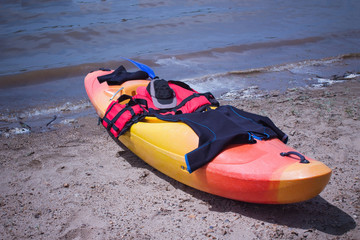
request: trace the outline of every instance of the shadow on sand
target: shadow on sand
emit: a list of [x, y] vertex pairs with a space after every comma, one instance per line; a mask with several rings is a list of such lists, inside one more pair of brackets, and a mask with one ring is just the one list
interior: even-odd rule
[[120, 143], [120, 146], [125, 150], [122, 156], [132, 167], [146, 169], [152, 172], [157, 176], [165, 181], [169, 182], [174, 188], [180, 189], [196, 198], [209, 204], [209, 210], [217, 212], [231, 212], [269, 223], [287, 226], [292, 228], [309, 229], [316, 229], [325, 233], [338, 236], [342, 235], [356, 227], [356, 221], [348, 214], [319, 196], [307, 201], [293, 204], [277, 205], [272, 205], [258, 204], [242, 202], [224, 198], [203, 192], [187, 186], [169, 177], [153, 168], [137, 157], [129, 150]]

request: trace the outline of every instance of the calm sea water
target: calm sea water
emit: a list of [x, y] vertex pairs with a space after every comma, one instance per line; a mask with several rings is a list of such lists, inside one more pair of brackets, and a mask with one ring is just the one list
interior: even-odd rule
[[[319, 75], [343, 74], [348, 71], [359, 72], [360, 60], [360, 1], [356, 0], [305, 0], [301, 1], [269, 0], [218, 1], [208, 0], [191, 1], [133, 0], [122, 1], [116, 0], [0, 0], [0, 109], [3, 121], [32, 108], [37, 110], [84, 100], [86, 96], [83, 86], [83, 78], [87, 72], [102, 67], [115, 68], [122, 63], [130, 70], [135, 69], [132, 65], [121, 60], [121, 57], [133, 58], [152, 67], [159, 76], [168, 79], [186, 80], [199, 90], [214, 91], [218, 94], [234, 89], [239, 89], [255, 84], [265, 89], [283, 89], [289, 87], [306, 85], [309, 78]], [[234, 70], [241, 74], [229, 73]]]

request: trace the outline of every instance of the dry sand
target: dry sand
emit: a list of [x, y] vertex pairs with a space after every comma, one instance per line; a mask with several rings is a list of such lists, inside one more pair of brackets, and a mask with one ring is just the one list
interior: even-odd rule
[[293, 90], [282, 94], [274, 93], [264, 94], [259, 98], [242, 98], [243, 91], [233, 94], [230, 102], [223, 99], [222, 104], [231, 104], [248, 111], [269, 116], [282, 130], [290, 135], [290, 145], [303, 153], [327, 164], [333, 171], [330, 183], [320, 195], [311, 200], [301, 203], [285, 205], [265, 205], [240, 202], [222, 198], [193, 189], [173, 180], [149, 166], [129, 151], [118, 146], [107, 134], [103, 127], [97, 125], [96, 115], [80, 118], [66, 126], [53, 122], [51, 131], [0, 137], [0, 239], [7, 239], [360, 239], [359, 217], [360, 213], [359, 155], [360, 151], [360, 83], [359, 79], [339, 84], [321, 90]]

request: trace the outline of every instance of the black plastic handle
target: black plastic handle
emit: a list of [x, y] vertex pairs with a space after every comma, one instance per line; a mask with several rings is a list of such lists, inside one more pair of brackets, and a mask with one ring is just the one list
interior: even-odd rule
[[300, 163], [310, 163], [303, 155], [297, 152], [293, 151], [288, 151], [290, 152], [281, 152], [280, 155], [283, 156], [288, 156], [293, 154], [294, 155], [298, 156], [300, 159]]

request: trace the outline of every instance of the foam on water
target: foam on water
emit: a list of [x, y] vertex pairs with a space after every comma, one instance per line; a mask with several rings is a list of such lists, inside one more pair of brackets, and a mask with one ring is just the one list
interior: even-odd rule
[[161, 58], [155, 61], [155, 63], [164, 66], [168, 66], [170, 65], [175, 66], [179, 66], [187, 67], [191, 68], [192, 67], [197, 63], [189, 60], [182, 60], [178, 59], [175, 57], [171, 57], [169, 58]]
[[311, 84], [311, 87], [316, 88], [321, 88], [329, 86], [334, 84], [337, 83], [343, 82], [347, 80], [355, 79], [360, 78], [360, 74], [358, 73], [349, 73], [351, 74], [346, 74], [342, 76], [333, 76], [333, 79], [328, 78], [324, 78], [318, 77], [308, 79], [311, 81], [315, 81], [317, 83]]
[[214, 91], [214, 94], [218, 96], [228, 91], [237, 90], [255, 85], [264, 90], [277, 90], [284, 91], [289, 88], [297, 87], [316, 86], [313, 84], [327, 85], [359, 77], [360, 67], [360, 54], [346, 54], [344, 55], [329, 58], [308, 60], [271, 66], [219, 73], [205, 75], [198, 77], [182, 79], [194, 88], [200, 91]]
[[77, 111], [83, 110], [92, 106], [90, 102], [88, 101], [84, 101], [86, 102], [75, 103], [67, 102], [63, 104], [60, 106], [51, 107], [43, 109], [35, 108], [29, 109], [25, 111], [6, 114], [7, 113], [0, 113], [0, 121], [8, 122], [11, 121], [16, 121], [19, 119], [38, 117], [50, 115], [57, 114], [64, 112]]
[[346, 79], [352, 79], [356, 78], [360, 76], [360, 74], [356, 74], [352, 73], [344, 77]]
[[[79, 102], [67, 102], [58, 106], [54, 106], [46, 108], [35, 107], [26, 110], [18, 112], [14, 111], [10, 113], [0, 112], [0, 136], [8, 137], [15, 134], [27, 134], [31, 132], [38, 132], [47, 131], [52, 128], [53, 123], [59, 123], [63, 125], [67, 125], [72, 124], [77, 122], [76, 118], [89, 114], [93, 115], [95, 111], [92, 108], [90, 101], [83, 101]], [[19, 127], [19, 125], [23, 127]]]

